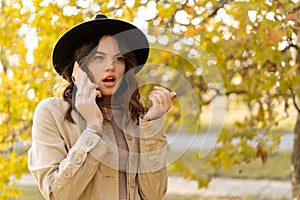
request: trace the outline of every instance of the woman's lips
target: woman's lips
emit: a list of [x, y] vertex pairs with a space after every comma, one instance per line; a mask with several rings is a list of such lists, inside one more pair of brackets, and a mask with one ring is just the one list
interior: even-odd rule
[[109, 87], [114, 87], [116, 83], [116, 77], [114, 76], [107, 76], [106, 78], [102, 80], [104, 86]]
[[107, 87], [114, 87], [115, 86], [115, 82], [103, 82], [103, 85]]

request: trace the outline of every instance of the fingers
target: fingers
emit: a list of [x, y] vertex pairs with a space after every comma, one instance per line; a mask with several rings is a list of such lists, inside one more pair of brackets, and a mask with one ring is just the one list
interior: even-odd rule
[[98, 118], [96, 117], [99, 116], [102, 120], [102, 114], [98, 107], [97, 103], [96, 102], [96, 97], [100, 97], [102, 96], [100, 91], [99, 89], [99, 85], [92, 83], [85, 85], [83, 89], [77, 91], [75, 99], [75, 106], [76, 108], [87, 122], [90, 122]]
[[77, 62], [75, 62], [73, 71], [72, 76], [73, 81], [77, 89], [75, 96], [75, 107], [77, 110], [85, 120], [87, 124], [87, 127], [91, 127], [96, 126], [100, 129], [102, 129], [103, 120], [103, 116], [96, 102], [96, 97], [101, 97], [100, 86], [96, 84], [91, 82], [86, 73], [79, 66]]
[[102, 97], [102, 95], [99, 89], [99, 86], [95, 84], [90, 84], [92, 85], [88, 85], [85, 89], [85, 94], [88, 99], [89, 97], [90, 102], [94, 102], [96, 98], [96, 97], [100, 97], [98, 98]]
[[92, 103], [94, 100], [95, 102], [96, 97], [101, 97], [102, 95], [99, 89], [99, 85], [92, 83], [85, 85], [83, 89], [77, 91], [76, 96], [77, 99], [86, 99], [86, 100], [90, 99]]
[[176, 95], [176, 92], [170, 92], [170, 96], [172, 100]]
[[90, 100], [90, 102], [96, 101], [95, 100], [96, 97], [100, 97], [102, 96], [99, 88], [99, 85], [96, 84], [91, 82], [87, 75], [79, 66], [77, 62], [75, 62], [74, 67], [73, 73], [74, 77], [76, 74], [76, 78], [73, 79], [74, 83], [75, 84], [77, 88], [76, 97], [77, 101], [85, 99], [86, 100]]
[[166, 113], [171, 107], [172, 103], [172, 97], [173, 99], [176, 95], [176, 93], [175, 92], [171, 92], [165, 88], [164, 87], [156, 86], [155, 86], [153, 91], [151, 92], [149, 96], [149, 100], [152, 101], [153, 105], [145, 115], [144, 118], [146, 120], [151, 120], [156, 119], [160, 117]]
[[176, 93], [175, 92], [171, 92], [165, 88], [164, 87], [156, 86], [155, 86], [153, 91], [151, 92], [149, 96], [149, 100], [151, 100], [153, 104], [154, 105], [158, 105], [162, 106], [162, 108], [166, 111], [168, 111], [170, 109], [171, 105], [172, 97], [173, 99], [176, 95]]

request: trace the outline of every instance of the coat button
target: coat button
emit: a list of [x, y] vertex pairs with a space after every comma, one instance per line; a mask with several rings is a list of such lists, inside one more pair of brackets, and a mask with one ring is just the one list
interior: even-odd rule
[[150, 126], [147, 130], [148, 133], [152, 134], [157, 130], [155, 128], [151, 127]]
[[92, 139], [91, 138], [87, 138], [85, 142], [85, 143], [87, 146], [91, 146], [93, 143]]
[[158, 160], [154, 160], [152, 163], [152, 167], [155, 169], [158, 169], [159, 167], [159, 161]]
[[156, 150], [156, 146], [155, 145], [151, 145], [147, 148], [148, 152], [155, 152]]
[[81, 164], [83, 160], [82, 155], [80, 154], [78, 154], [74, 156], [72, 160], [73, 160], [73, 162], [77, 164]]
[[68, 169], [67, 171], [63, 172], [63, 176], [67, 179], [69, 179], [71, 177], [71, 173]]

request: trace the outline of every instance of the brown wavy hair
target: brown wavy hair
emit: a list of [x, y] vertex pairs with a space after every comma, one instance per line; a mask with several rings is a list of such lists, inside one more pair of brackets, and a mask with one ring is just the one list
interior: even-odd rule
[[[123, 54], [125, 62], [125, 72], [121, 83], [117, 91], [113, 94], [114, 104], [118, 104], [119, 108], [126, 112], [130, 111], [129, 112], [131, 119], [138, 123], [138, 119], [140, 115], [145, 114], [147, 110], [140, 101], [141, 96], [140, 95], [138, 83], [134, 70], [137, 64], [135, 56], [132, 52], [128, 51], [124, 44], [117, 40], [118, 42], [120, 51], [125, 53]], [[69, 83], [63, 92], [63, 99], [70, 105], [65, 114], [65, 119], [75, 124], [75, 122], [71, 115], [73, 108], [76, 112], [75, 105], [75, 97], [77, 89], [72, 79], [73, 66], [76, 60], [78, 62], [81, 69], [86, 72], [91, 81], [94, 82], [93, 77], [91, 73], [88, 69], [86, 64], [96, 52], [100, 37], [96, 37], [84, 43], [80, 46], [74, 51], [74, 56], [73, 61], [68, 64], [64, 69], [62, 73], [62, 77]], [[97, 98], [96, 101], [100, 109], [102, 109], [102, 98]]]

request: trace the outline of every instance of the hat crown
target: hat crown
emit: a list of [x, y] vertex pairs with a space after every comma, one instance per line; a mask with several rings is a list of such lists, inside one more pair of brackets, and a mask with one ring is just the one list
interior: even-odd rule
[[97, 14], [95, 17], [96, 20], [100, 20], [107, 19], [107, 16], [103, 14]]
[[[102, 13], [96, 13], [93, 20], [90, 20], [77, 25], [72, 28], [66, 32], [60, 37], [55, 46], [52, 55], [52, 62], [55, 69], [59, 75], [62, 75], [65, 69], [65, 67], [74, 62], [74, 51], [84, 43], [92, 38], [101, 36], [102, 35], [112, 35], [118, 38], [118, 40], [122, 40], [126, 46], [128, 50], [133, 52], [136, 58], [137, 62], [135, 72], [136, 73], [143, 67], [147, 60], [149, 53], [149, 43], [144, 33], [139, 29], [133, 25], [127, 22], [120, 20], [114, 19], [110, 19]], [[124, 32], [126, 32], [125, 37]]]

